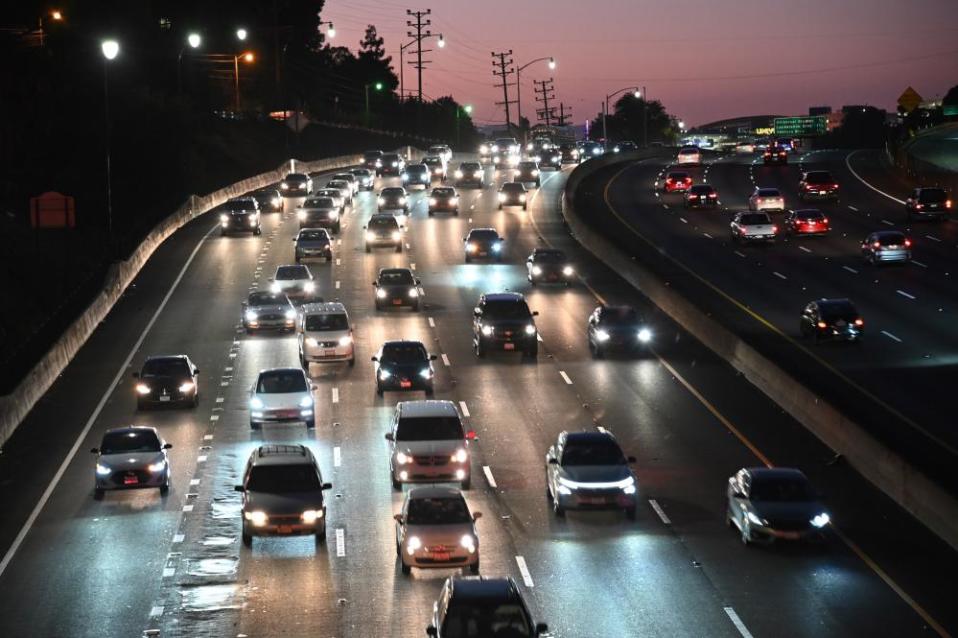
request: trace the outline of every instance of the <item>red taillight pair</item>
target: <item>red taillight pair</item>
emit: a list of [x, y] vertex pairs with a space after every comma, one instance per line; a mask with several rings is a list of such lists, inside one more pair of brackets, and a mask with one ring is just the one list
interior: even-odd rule
[[857, 318], [856, 320], [855, 318], [854, 324], [859, 327], [863, 326], [864, 322], [863, 319], [859, 318]]

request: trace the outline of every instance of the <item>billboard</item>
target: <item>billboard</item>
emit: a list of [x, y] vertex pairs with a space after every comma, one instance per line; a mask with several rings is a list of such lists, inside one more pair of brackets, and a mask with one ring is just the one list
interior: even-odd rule
[[818, 116], [807, 116], [775, 118], [774, 123], [775, 135], [785, 137], [794, 136], [816, 136], [825, 134], [827, 130], [827, 116], [820, 115]]

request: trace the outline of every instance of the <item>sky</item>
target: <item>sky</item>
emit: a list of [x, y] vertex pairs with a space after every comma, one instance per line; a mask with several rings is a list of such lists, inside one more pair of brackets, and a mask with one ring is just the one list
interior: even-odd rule
[[[557, 67], [551, 72], [545, 61], [532, 64], [521, 72], [522, 116], [534, 116], [533, 80], [554, 78], [555, 98], [570, 107], [575, 124], [599, 114], [606, 95], [630, 86], [646, 86], [648, 98], [662, 101], [668, 111], [692, 126], [726, 118], [762, 114], [801, 115], [811, 106], [867, 104], [893, 111], [898, 96], [910, 84], [926, 99], [943, 96], [958, 80], [958, 0], [591, 0], [438, 0], [418, 6], [394, 0], [327, 0], [322, 19], [335, 23], [335, 45], [356, 49], [367, 24], [376, 24], [398, 76], [400, 44], [408, 42], [405, 11], [431, 9], [432, 33], [442, 33], [447, 46], [437, 50], [435, 37], [426, 41], [434, 51], [423, 57], [432, 61], [424, 71], [423, 92], [428, 97], [451, 95], [460, 103], [473, 105], [476, 124], [503, 123], [502, 90], [495, 87], [491, 53], [512, 50], [512, 59], [521, 66], [540, 57], [554, 56]], [[416, 89], [416, 70], [406, 64], [405, 90]], [[510, 86], [510, 99], [515, 99], [515, 86]]]

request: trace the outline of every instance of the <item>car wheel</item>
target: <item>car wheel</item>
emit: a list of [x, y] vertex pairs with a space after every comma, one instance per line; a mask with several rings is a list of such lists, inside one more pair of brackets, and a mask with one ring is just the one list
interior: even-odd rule
[[527, 205], [524, 204], [523, 206], [523, 210], [526, 211], [527, 211]]
[[426, 387], [424, 392], [426, 396], [430, 397], [434, 395], [434, 387], [430, 385]]
[[167, 477], [166, 482], [159, 487], [159, 491], [162, 497], [168, 495], [170, 490], [170, 486], [169, 477]]
[[365, 247], [365, 251], [366, 253], [370, 253], [371, 252], [371, 248], [369, 244], [366, 244]]
[[354, 367], [355, 365], [355, 357], [354, 357], [350, 359], [349, 359], [348, 363], [349, 367]]
[[250, 423], [250, 429], [253, 430], [259, 430], [261, 426], [261, 425], [251, 420]]
[[316, 544], [324, 544], [326, 540], [327, 536], [325, 526], [322, 531], [315, 534], [315, 540]]
[[469, 566], [470, 573], [475, 574], [473, 575], [479, 574], [480, 570], [480, 562], [478, 559], [475, 563]]
[[411, 569], [412, 569], [410, 565], [407, 565], [400, 557], [400, 563], [401, 573], [404, 575], [410, 575], [411, 573]]
[[253, 234], [256, 236], [260, 236], [262, 233], [261, 228], [256, 228]]
[[393, 477], [392, 480], [392, 487], [394, 490], [401, 491], [402, 489], [402, 483]]
[[242, 543], [245, 547], [250, 548], [252, 547], [252, 536], [244, 532], [242, 535]]
[[565, 518], [565, 509], [561, 507], [559, 503], [559, 499], [553, 496], [552, 500], [552, 506], [553, 514], [558, 518]]
[[419, 312], [420, 308], [419, 302], [415, 302], [411, 307], [411, 310], [414, 312]]
[[428, 216], [431, 217], [435, 216], [434, 215], [434, 211], [430, 210], [428, 212]]
[[376, 390], [376, 394], [381, 397], [383, 396], [384, 392], [383, 388], [382, 387], [379, 383], [377, 383]]
[[137, 411], [145, 411], [146, 409], [146, 405], [143, 401], [139, 400], [137, 402]]
[[528, 278], [531, 286], [536, 286], [536, 282], [530, 275]]
[[309, 368], [309, 363], [301, 353], [299, 357], [300, 365], [308, 374]]
[[403, 248], [402, 245], [403, 244], [400, 244], [396, 246], [395, 251], [397, 253], [402, 253]]
[[305, 422], [306, 428], [309, 429], [314, 429], [315, 427], [315, 419], [310, 419]]
[[104, 496], [105, 492], [106, 491], [100, 488], [95, 488], [94, 490], [94, 494], [93, 496], [95, 500], [102, 500]]
[[341, 224], [339, 223], [337, 223], [334, 228], [334, 232], [335, 234], [339, 234], [341, 230]]
[[199, 403], [199, 396], [197, 392], [193, 397], [191, 404], [191, 407], [194, 408], [198, 407]]
[[476, 356], [480, 358], [484, 358], [486, 354], [485, 349], [480, 342], [476, 344], [474, 349]]
[[463, 490], [467, 490], [471, 489], [471, 476], [470, 476], [460, 482], [461, 488]]
[[593, 353], [594, 359], [601, 359], [604, 357], [604, 353], [601, 347], [597, 345], [592, 346]]
[[465, 263], [467, 264], [471, 263], [471, 258], [468, 256], [466, 256], [465, 259]]
[[503, 209], [503, 205], [501, 204], [498, 205], [498, 210], [502, 211], [501, 210]]
[[538, 344], [530, 347], [525, 350], [525, 355], [530, 359], [535, 359], [538, 355]]
[[225, 237], [227, 235], [227, 231], [225, 230], [221, 230], [221, 237]]

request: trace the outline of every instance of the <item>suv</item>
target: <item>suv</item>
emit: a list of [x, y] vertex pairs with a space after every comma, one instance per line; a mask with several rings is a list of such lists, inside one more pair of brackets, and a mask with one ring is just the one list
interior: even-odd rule
[[279, 536], [314, 535], [317, 543], [323, 543], [326, 538], [326, 506], [324, 492], [333, 486], [329, 483], [324, 483], [318, 463], [310, 449], [302, 445], [284, 445], [272, 444], [259, 446], [251, 455], [246, 465], [242, 484], [235, 486], [235, 490], [242, 493], [242, 541], [245, 547], [252, 547], [252, 536]]
[[685, 208], [700, 208], [717, 207], [718, 203], [718, 193], [712, 185], [704, 184], [697, 184], [687, 190], [685, 196]]
[[911, 259], [911, 250], [912, 242], [903, 232], [895, 230], [884, 230], [870, 233], [863, 241], [861, 247], [862, 256], [866, 263], [877, 265], [881, 263], [895, 262], [908, 263]]
[[800, 320], [800, 332], [803, 337], [813, 337], [816, 342], [824, 339], [843, 340], [857, 343], [861, 341], [863, 335], [864, 321], [854, 304], [849, 299], [841, 298], [823, 299], [808, 304], [803, 311]]
[[763, 152], [763, 162], [765, 165], [776, 164], [787, 164], [787, 150], [784, 148], [776, 146], [770, 146]]
[[647, 347], [652, 339], [652, 331], [643, 317], [633, 308], [629, 306], [610, 306], [602, 305], [597, 307], [589, 317], [587, 329], [587, 336], [590, 350], [594, 358], [601, 358], [611, 349], [634, 350], [641, 347]]
[[535, 622], [515, 582], [511, 577], [501, 578], [491, 578], [479, 576], [455, 576], [446, 579], [438, 598], [434, 604], [432, 624], [426, 628], [427, 636], [459, 638], [466, 636], [508, 636], [512, 638], [539, 638], [547, 635], [548, 625]]
[[410, 187], [417, 185], [427, 188], [431, 185], [431, 177], [429, 167], [421, 163], [419, 164], [412, 164], [408, 165], [402, 175], [402, 181], [404, 186]]
[[401, 155], [394, 153], [384, 154], [381, 159], [382, 166], [379, 169], [379, 174], [384, 176], [388, 175], [400, 176], [406, 167], [405, 161]]
[[277, 267], [274, 275], [270, 280], [270, 291], [274, 293], [284, 293], [292, 301], [297, 300], [302, 302], [319, 300], [313, 275], [306, 265], [299, 264], [295, 265], [281, 265]]
[[559, 150], [561, 154], [561, 163], [577, 163], [579, 159], [579, 151], [578, 146], [574, 143], [564, 143], [559, 146]]
[[362, 165], [369, 170], [375, 171], [377, 175], [381, 174], [382, 161], [384, 154], [382, 150], [371, 150], [363, 153], [363, 158]]
[[533, 161], [520, 161], [514, 171], [513, 181], [520, 183], [525, 183], [534, 182], [536, 187], [541, 186], [540, 171], [537, 162]]
[[308, 372], [310, 363], [319, 363], [347, 361], [351, 367], [355, 362], [354, 340], [348, 314], [343, 304], [338, 302], [324, 302], [304, 305], [299, 323], [299, 361], [304, 370]]
[[490, 349], [511, 351], [520, 350], [528, 357], [535, 358], [538, 353], [537, 331], [534, 320], [538, 313], [530, 311], [523, 295], [518, 293], [506, 292], [483, 294], [473, 312], [473, 344], [476, 355], [483, 358]]
[[463, 238], [465, 255], [465, 263], [469, 263], [476, 258], [487, 258], [501, 261], [502, 257], [502, 240], [497, 231], [493, 228], [475, 228], [470, 230], [467, 236]]
[[837, 200], [839, 193], [839, 185], [829, 171], [819, 170], [805, 172], [799, 184], [799, 196], [801, 200], [818, 199], [832, 199]]
[[221, 235], [225, 237], [230, 231], [239, 232], [250, 232], [254, 235], [261, 235], [260, 210], [257, 200], [252, 197], [238, 197], [230, 200], [224, 204], [223, 211], [220, 216]]
[[946, 190], [936, 187], [914, 188], [905, 202], [907, 220], [928, 218], [943, 219], [952, 208], [952, 202]]
[[397, 404], [391, 430], [384, 435], [390, 443], [389, 465], [393, 489], [400, 490], [403, 483], [416, 482], [437, 482], [458, 481], [463, 489], [469, 489], [471, 484], [469, 443], [476, 438], [473, 431], [465, 431], [458, 411], [453, 402], [444, 400], [426, 400], [422, 401], [402, 401]]
[[423, 158], [422, 162], [428, 169], [432, 180], [433, 179], [438, 179], [444, 182], [447, 177], [447, 173], [446, 164], [442, 157], [433, 156]]
[[436, 355], [430, 355], [420, 341], [398, 340], [385, 342], [376, 355], [370, 358], [374, 364], [374, 374], [376, 381], [376, 394], [381, 397], [386, 390], [394, 391], [415, 390], [422, 389], [427, 396], [432, 396], [434, 389], [434, 369], [432, 363], [436, 359]]
[[308, 175], [299, 173], [289, 173], [280, 184], [281, 194], [285, 197], [300, 197], [309, 195], [312, 191], [313, 184], [311, 179]]
[[323, 228], [328, 229], [335, 233], [339, 233], [341, 229], [341, 210], [334, 199], [329, 197], [308, 197], [297, 211], [297, 217], [299, 224], [299, 228]]
[[376, 280], [371, 283], [375, 289], [375, 306], [377, 311], [389, 307], [396, 307], [409, 306], [414, 312], [418, 312], [420, 307], [420, 299], [423, 294], [420, 280], [414, 276], [410, 268], [382, 268], [379, 272]]
[[394, 247], [396, 253], [402, 252], [402, 227], [394, 216], [390, 214], [374, 214], [364, 228], [366, 230], [365, 237], [365, 252], [370, 253], [373, 247], [384, 246]]
[[168, 356], [151, 356], [146, 359], [140, 372], [132, 375], [137, 381], [135, 388], [137, 396], [137, 409], [142, 410], [149, 406], [178, 403], [194, 407], [198, 406], [198, 378], [199, 370], [187, 355], [170, 355]]

